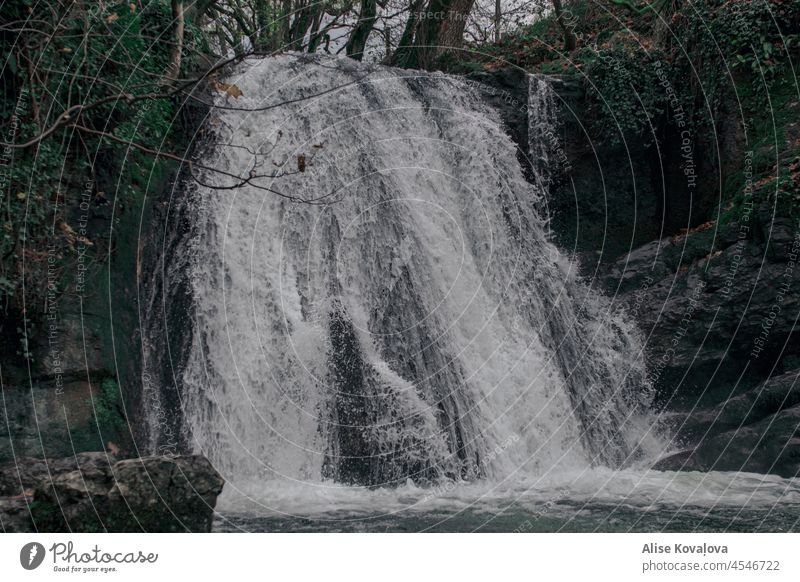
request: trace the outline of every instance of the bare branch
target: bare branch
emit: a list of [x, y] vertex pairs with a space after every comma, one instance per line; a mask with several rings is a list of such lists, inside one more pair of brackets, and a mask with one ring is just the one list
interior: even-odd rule
[[[175, 161], [187, 167], [189, 174], [196, 183], [204, 187], [217, 190], [233, 190], [248, 186], [274, 194], [289, 201], [306, 204], [315, 205], [321, 204], [331, 196], [326, 195], [313, 199], [305, 199], [285, 194], [270, 187], [259, 184], [255, 180], [272, 179], [294, 175], [301, 172], [294, 172], [275, 174], [258, 174], [253, 170], [260, 165], [255, 159], [247, 178], [218, 168], [196, 163], [192, 160], [172, 153], [156, 150], [129, 140], [124, 139], [110, 133], [89, 128], [79, 124], [72, 124], [68, 127], [84, 133], [97, 136], [138, 150], [157, 158], [161, 157]], [[218, 174], [234, 180], [233, 184], [223, 185], [210, 184], [204, 181], [195, 173], [195, 169], [203, 170]]]

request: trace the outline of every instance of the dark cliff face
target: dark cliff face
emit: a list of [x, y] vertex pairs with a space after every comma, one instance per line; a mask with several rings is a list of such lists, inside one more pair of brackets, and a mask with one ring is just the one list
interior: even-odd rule
[[621, 258], [607, 269], [602, 279], [619, 304], [635, 315], [646, 337], [650, 374], [657, 388], [659, 408], [668, 412], [667, 423], [675, 436], [675, 445], [695, 452], [661, 463], [662, 468], [741, 470], [795, 476], [800, 467], [800, 439], [796, 438], [798, 406], [800, 335], [796, 327], [800, 306], [800, 238], [792, 222], [762, 210], [751, 238], [739, 238], [738, 225], [726, 225], [712, 249], [692, 235], [648, 243]]
[[[169, 256], [175, 256], [174, 239], [187, 229], [176, 209], [183, 200], [178, 164], [156, 161], [141, 170], [141, 180], [120, 184], [120, 166], [128, 162], [125, 149], [100, 151], [95, 166], [96, 181], [87, 181], [77, 174], [63, 180], [64, 215], [78, 230], [71, 252], [55, 252], [45, 260], [55, 276], [46, 280], [50, 292], [45, 303], [31, 302], [24, 313], [10, 312], [15, 320], [3, 322], [0, 338], [3, 401], [0, 405], [0, 463], [21, 456], [60, 457], [84, 451], [102, 451], [112, 442], [112, 448], [137, 455], [133, 442], [142, 438], [137, 423], [147, 403], [142, 382], [143, 323], [149, 319], [174, 320], [189, 313], [183, 287], [160, 276]], [[175, 125], [181, 126], [181, 143], [170, 144], [187, 156], [201, 136], [198, 131], [209, 109], [199, 100], [187, 100]], [[175, 365], [165, 367], [165, 377], [150, 377], [151, 384], [163, 384], [180, 365], [184, 335], [174, 333], [175, 346], [158, 346]], [[171, 411], [179, 411], [178, 398], [173, 392]], [[173, 414], [169, 423], [180, 434]], [[177, 452], [179, 445], [160, 452]]]
[[653, 118], [649, 132], [638, 134], [620, 131], [616, 136], [593, 135], [586, 85], [576, 80], [565, 78], [556, 83], [562, 115], [561, 142], [567, 161], [551, 187], [549, 204], [555, 238], [563, 248], [573, 250], [583, 258], [584, 267], [590, 274], [597, 265], [607, 263], [652, 240], [673, 236], [716, 218], [722, 193], [724, 177], [740, 167], [744, 153], [741, 144], [741, 121], [722, 104], [716, 130], [711, 137], [676, 123], [676, 112], [667, 111]]
[[159, 168], [148, 187], [131, 186], [112, 195], [118, 187], [110, 176], [92, 185], [85, 200], [77, 186], [66, 196], [73, 206], [67, 213], [81, 213], [73, 224], [81, 224], [85, 215], [88, 223], [85, 248], [77, 248], [78, 258], [63, 252], [53, 257], [54, 268], [64, 278], [54, 279], [47, 305], [33, 304], [26, 310], [25, 319], [27, 356], [20, 352], [18, 340], [12, 338], [2, 347], [3, 386], [4, 403], [0, 408], [0, 462], [22, 455], [64, 456], [83, 451], [104, 450], [109, 442], [125, 450], [132, 450], [133, 410], [140, 395], [141, 377], [140, 357], [142, 340], [139, 323], [146, 305], [140, 303], [139, 286], [143, 283], [142, 251], [147, 248], [153, 231], [153, 202], [159, 199], [162, 192], [170, 190], [175, 178], [174, 168]]
[[521, 69], [509, 67], [490, 72], [479, 72], [469, 75], [468, 79], [480, 89], [486, 102], [496, 109], [500, 114], [509, 135], [517, 146], [517, 158], [527, 179], [532, 180], [531, 161], [528, 150], [528, 74]]

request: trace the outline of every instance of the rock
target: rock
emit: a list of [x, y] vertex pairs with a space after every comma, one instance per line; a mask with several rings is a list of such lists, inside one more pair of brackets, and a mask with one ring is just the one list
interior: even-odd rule
[[0, 467], [0, 497], [8, 497], [22, 495], [25, 489], [33, 489], [47, 478], [47, 465], [45, 460], [28, 457], [20, 457], [16, 462], [6, 463]]
[[117, 385], [110, 379], [91, 381], [57, 382], [53, 380], [37, 382], [34, 388], [19, 386], [4, 386], [0, 415], [8, 421], [0, 424], [0, 463], [12, 461], [16, 451], [25, 451], [29, 454], [51, 458], [61, 458], [83, 451], [102, 450], [108, 441], [124, 442], [128, 428]]
[[658, 460], [652, 467], [653, 470], [664, 471], [703, 471], [704, 468], [694, 455], [694, 450], [690, 449], [671, 454]]
[[114, 466], [115, 484], [109, 494], [110, 499], [119, 506], [127, 505], [139, 520], [149, 517], [155, 523], [160, 523], [166, 515], [170, 524], [174, 525], [170, 531], [210, 531], [217, 497], [220, 493], [224, 482], [206, 458], [201, 456], [154, 457], [121, 461]]
[[783, 410], [756, 423], [719, 434], [702, 442], [693, 455], [706, 470], [740, 471], [762, 473], [772, 473], [789, 478], [797, 477], [800, 473], [800, 404], [791, 408]]
[[0, 467], [0, 493], [17, 495], [20, 490], [29, 492], [27, 498], [31, 513], [21, 511], [18, 500], [8, 497], [0, 505], [0, 519], [13, 525], [14, 531], [83, 532], [111, 531], [116, 532], [161, 532], [210, 531], [216, 499], [225, 482], [203, 456], [156, 456], [118, 461], [106, 453], [90, 452], [63, 459], [49, 460], [27, 459]]
[[648, 364], [662, 405], [671, 410], [690, 409], [696, 406], [709, 408], [767, 379], [772, 374], [795, 368], [790, 355], [800, 353], [800, 333], [794, 323], [800, 307], [800, 269], [796, 265], [800, 248], [800, 238], [787, 232], [781, 222], [760, 224], [756, 230], [777, 233], [769, 244], [762, 240], [717, 235], [713, 228], [677, 239], [659, 241], [642, 246], [611, 265], [600, 277], [606, 288], [637, 320], [647, 341]]
[[524, 70], [512, 67], [508, 67], [496, 70], [476, 72], [468, 75], [468, 79], [480, 83], [479, 87], [485, 101], [498, 111], [510, 135], [517, 145], [523, 152], [527, 152], [528, 146], [528, 74]]
[[668, 240], [657, 240], [646, 244], [632, 251], [616, 262], [611, 264], [605, 277], [605, 284], [613, 294], [622, 293], [649, 288], [653, 283], [666, 277], [670, 274], [671, 270], [665, 261], [665, 251], [674, 244]]
[[698, 439], [707, 434], [715, 434], [757, 422], [780, 411], [800, 404], [800, 382], [797, 377], [800, 371], [795, 370], [772, 378], [737, 396], [730, 398], [713, 408], [697, 410], [685, 415], [680, 423], [675, 423], [677, 436], [688, 439]]
[[756, 208], [746, 224], [733, 224], [718, 231], [712, 223], [682, 237], [651, 242], [632, 251], [601, 272], [600, 279], [609, 293], [636, 319], [645, 339], [649, 375], [656, 388], [656, 405], [668, 415], [664, 423], [679, 446], [689, 449], [658, 461], [653, 468], [693, 470], [741, 470], [794, 476], [798, 467], [797, 408], [800, 404], [799, 362], [795, 354], [800, 353], [800, 332], [795, 324], [800, 310], [800, 237], [788, 222]]
[[800, 372], [796, 370], [774, 378], [743, 394], [729, 399], [715, 408], [695, 411], [685, 415], [675, 415], [671, 422], [677, 438], [694, 443], [692, 447], [661, 459], [651, 467], [656, 470], [714, 470], [771, 473], [786, 477], [797, 477], [800, 469]]
[[12, 498], [0, 497], [0, 530], [4, 533], [24, 533], [33, 531], [29, 508], [26, 499], [19, 497]]

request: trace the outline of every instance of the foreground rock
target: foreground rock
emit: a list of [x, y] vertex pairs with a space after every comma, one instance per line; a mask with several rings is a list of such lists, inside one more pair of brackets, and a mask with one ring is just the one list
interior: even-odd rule
[[224, 480], [203, 456], [148, 457], [118, 461], [108, 454], [101, 452], [78, 453], [74, 458], [47, 460], [24, 458], [0, 467], [0, 525], [4, 531], [89, 532], [210, 532], [216, 498], [222, 490]]

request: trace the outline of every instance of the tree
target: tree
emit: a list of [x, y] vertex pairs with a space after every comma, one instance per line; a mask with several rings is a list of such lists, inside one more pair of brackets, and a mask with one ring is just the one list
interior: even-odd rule
[[561, 0], [552, 0], [557, 21], [560, 27], [562, 28], [564, 36], [564, 51], [569, 52], [576, 50], [577, 41], [576, 36], [570, 25], [565, 21], [564, 12]]
[[495, 36], [495, 43], [499, 43], [501, 36], [501, 29], [502, 7], [501, 0], [495, 0], [494, 28]]
[[171, 4], [173, 23], [174, 28], [173, 35], [174, 42], [171, 53], [169, 66], [167, 70], [166, 78], [170, 80], [176, 79], [180, 73], [184, 39], [184, 7], [183, 0], [171, 0]]
[[[426, 6], [420, 14], [412, 10], [409, 19], [419, 19], [412, 26], [410, 21], [405, 30], [413, 32], [413, 40], [399, 47], [392, 60], [392, 64], [413, 68], [432, 69], [441, 56], [462, 48], [465, 26], [476, 0], [429, 0]], [[424, 13], [424, 18], [419, 17]]]
[[369, 36], [373, 29], [377, 16], [377, 4], [376, 0], [362, 0], [359, 18], [348, 39], [346, 46], [346, 54], [350, 57], [360, 61], [363, 57], [365, 47]]

